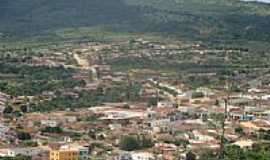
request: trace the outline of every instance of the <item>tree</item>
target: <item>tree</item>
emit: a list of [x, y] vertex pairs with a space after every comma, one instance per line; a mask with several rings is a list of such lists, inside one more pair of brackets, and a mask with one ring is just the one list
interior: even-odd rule
[[17, 138], [20, 140], [31, 140], [31, 135], [29, 133], [25, 132], [18, 132], [17, 134]]
[[156, 97], [152, 97], [148, 99], [147, 104], [148, 107], [156, 106], [157, 104], [158, 98]]
[[43, 132], [48, 133], [62, 133], [63, 132], [62, 128], [58, 127], [47, 127], [41, 130], [41, 132], [42, 132], [45, 133]]
[[189, 151], [186, 155], [186, 159], [184, 160], [196, 160], [196, 156], [193, 152]]
[[120, 144], [120, 148], [123, 150], [128, 151], [132, 151], [138, 149], [139, 149], [140, 145], [138, 138], [134, 136], [125, 136], [121, 139]]
[[244, 134], [244, 131], [242, 127], [238, 127], [236, 128], [235, 129], [235, 133], [236, 133], [241, 136], [245, 135]]
[[234, 146], [230, 146], [226, 147], [225, 152], [225, 160], [245, 160], [246, 158], [244, 151], [238, 146], [232, 145]]
[[192, 93], [192, 98], [200, 98], [204, 97], [204, 94], [201, 92], [194, 92], [196, 93]]
[[20, 108], [21, 112], [26, 113], [28, 111], [28, 107], [26, 105], [22, 105]]
[[24, 142], [23, 140], [23, 145], [26, 147], [37, 147], [38, 145], [38, 143], [34, 141], [30, 140], [25, 140]]
[[215, 103], [216, 106], [219, 106], [220, 105], [219, 100], [216, 100]]
[[15, 160], [31, 160], [32, 158], [28, 156], [21, 155], [17, 155], [19, 156], [16, 156]]
[[217, 155], [215, 155], [215, 154], [212, 150], [208, 149], [203, 149], [201, 153], [200, 152], [199, 160], [216, 160], [217, 159]]
[[141, 147], [144, 148], [150, 148], [154, 146], [154, 143], [152, 139], [151, 138], [144, 135], [143, 134], [141, 141]]
[[5, 114], [11, 114], [13, 112], [13, 108], [9, 105], [7, 106], [6, 106], [3, 112]]
[[15, 157], [0, 157], [1, 160], [31, 160], [31, 157], [27, 156], [19, 155]]

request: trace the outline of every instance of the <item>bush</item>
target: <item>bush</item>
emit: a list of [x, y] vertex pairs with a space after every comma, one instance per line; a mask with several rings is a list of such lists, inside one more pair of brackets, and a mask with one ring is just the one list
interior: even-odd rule
[[140, 148], [140, 146], [138, 138], [134, 136], [126, 136], [122, 138], [120, 142], [120, 149], [127, 151], [130, 151], [135, 150]]
[[30, 140], [25, 140], [24, 142], [23, 140], [23, 145], [26, 147], [37, 147], [38, 146], [37, 142]]
[[154, 144], [151, 138], [146, 137], [148, 136], [142, 135], [144, 136], [140, 136], [136, 135], [138, 136], [125, 136], [121, 139], [120, 143], [120, 147], [122, 150], [129, 151], [141, 149], [145, 148], [149, 148], [153, 147]]
[[43, 129], [42, 128], [41, 132], [46, 133], [62, 133], [63, 132], [62, 128], [58, 127], [47, 127]]
[[25, 132], [18, 132], [17, 134], [17, 138], [20, 140], [31, 140], [31, 135], [29, 133]]

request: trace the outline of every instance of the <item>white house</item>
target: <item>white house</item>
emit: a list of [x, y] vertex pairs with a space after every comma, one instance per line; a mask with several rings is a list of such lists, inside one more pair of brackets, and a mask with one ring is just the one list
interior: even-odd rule
[[153, 154], [148, 152], [123, 152], [123, 154], [122, 152], [118, 158], [118, 160], [155, 160], [155, 158]]
[[132, 160], [155, 160], [155, 159], [152, 153], [146, 152], [135, 152], [131, 154], [131, 156]]
[[157, 108], [166, 108], [164, 107], [170, 108], [174, 107], [174, 104], [172, 102], [166, 101], [161, 101], [157, 103]]
[[60, 124], [55, 120], [41, 120], [41, 125], [47, 126], [50, 127], [56, 127]]
[[38, 147], [31, 147], [27, 148], [11, 148], [7, 149], [7, 155], [5, 156], [10, 157], [14, 157], [18, 155], [30, 156], [30, 157], [38, 155], [43, 153], [47, 151], [46, 150], [42, 148]]

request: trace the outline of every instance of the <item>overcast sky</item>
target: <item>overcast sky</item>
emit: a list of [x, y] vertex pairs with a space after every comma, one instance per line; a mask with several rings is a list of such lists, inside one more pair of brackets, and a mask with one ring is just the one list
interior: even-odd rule
[[241, 0], [244, 1], [251, 1], [255, 2], [255, 1], [259, 2], [270, 3], [270, 0]]

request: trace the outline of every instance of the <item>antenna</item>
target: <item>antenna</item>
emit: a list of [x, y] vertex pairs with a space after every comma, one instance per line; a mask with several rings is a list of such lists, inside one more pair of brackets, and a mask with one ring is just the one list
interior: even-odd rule
[[[227, 114], [228, 102], [230, 96], [231, 86], [232, 86], [229, 81], [229, 77], [228, 77], [225, 83], [226, 83], [225, 86], [225, 90], [227, 91], [226, 95], [224, 99], [224, 110], [222, 122], [222, 132], [220, 138], [220, 147], [219, 160], [224, 160], [225, 156], [225, 124], [226, 126], [225, 122], [227, 118]], [[226, 52], [225, 61], [228, 61], [229, 60], [228, 55], [229, 57], [228, 52], [227, 50]]]
[[222, 132], [220, 142], [220, 153], [219, 158], [220, 160], [224, 160], [225, 154], [225, 123], [227, 116], [227, 108], [228, 102], [228, 98], [227, 96], [224, 100], [225, 106], [224, 115], [222, 121]]
[[127, 100], [130, 101], [131, 97], [131, 92], [132, 82], [131, 77], [132, 79], [132, 73], [129, 71], [127, 74], [127, 82], [128, 80], [127, 84], [128, 82], [127, 86], [128, 84], [127, 89]]
[[159, 99], [159, 80], [157, 78], [157, 82], [156, 93], [156, 101], [158, 105]]

